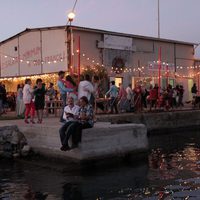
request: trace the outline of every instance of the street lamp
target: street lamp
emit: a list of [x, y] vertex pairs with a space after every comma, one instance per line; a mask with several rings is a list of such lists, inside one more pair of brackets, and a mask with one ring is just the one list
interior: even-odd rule
[[160, 0], [158, 0], [157, 4], [158, 2], [158, 38], [160, 38]]
[[68, 15], [68, 20], [70, 23], [71, 26], [71, 23], [75, 17], [75, 13], [74, 12], [70, 12]]
[[75, 14], [72, 10], [67, 16], [68, 17], [68, 21], [70, 24], [70, 26], [67, 26], [68, 44], [68, 56], [69, 54], [68, 61], [68, 69], [71, 75], [73, 72], [73, 36], [71, 24], [74, 18], [75, 18]]

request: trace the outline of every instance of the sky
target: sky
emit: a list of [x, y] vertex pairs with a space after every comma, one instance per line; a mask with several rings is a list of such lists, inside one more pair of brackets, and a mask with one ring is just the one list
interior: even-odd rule
[[[158, 0], [78, 0], [75, 9], [76, 16], [72, 24], [78, 26], [93, 28], [111, 31], [154, 37], [158, 37]], [[0, 42], [28, 28], [33, 28], [53, 26], [66, 25], [67, 21], [67, 14], [72, 10], [75, 0], [0, 0]], [[200, 43], [200, 0], [159, 0], [160, 4], [160, 37], [162, 38], [195, 43]], [[200, 44], [196, 49], [195, 57], [200, 58]]]

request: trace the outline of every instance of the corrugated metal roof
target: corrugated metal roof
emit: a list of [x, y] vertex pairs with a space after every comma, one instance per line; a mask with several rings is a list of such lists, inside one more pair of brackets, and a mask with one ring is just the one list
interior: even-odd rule
[[[175, 43], [179, 44], [190, 45], [198, 45], [195, 43], [187, 42], [174, 40], [168, 39], [158, 38], [146, 36], [136, 35], [132, 34], [122, 33], [110, 31], [97, 29], [85, 27], [75, 26], [71, 26], [72, 28], [77, 30], [90, 32], [101, 33], [113, 35], [123, 36], [126, 37], [130, 37], [143, 39], [152, 40], [163, 42]], [[0, 44], [6, 43], [6, 42], [15, 38], [19, 36], [27, 33], [28, 32], [44, 30], [48, 30], [65, 29], [67, 27], [71, 27], [69, 26], [53, 26], [51, 27], [30, 28], [27, 28], [23, 31], [7, 39], [0, 42]]]

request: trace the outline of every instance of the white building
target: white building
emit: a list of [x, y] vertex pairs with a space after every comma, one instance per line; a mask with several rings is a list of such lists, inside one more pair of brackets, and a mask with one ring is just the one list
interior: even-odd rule
[[[149, 82], [153, 84], [160, 82], [161, 86], [165, 87], [167, 83], [171, 83], [172, 85], [181, 84], [184, 86], [186, 93], [186, 99], [190, 98], [190, 89], [197, 74], [196, 70], [200, 66], [195, 66], [194, 51], [194, 44], [185, 42], [134, 35], [74, 26], [60, 26], [56, 27], [49, 27], [43, 28], [27, 29], [0, 43], [0, 74], [1, 80], [5, 82], [8, 91], [14, 91], [17, 83], [24, 80], [29, 75], [34, 79], [40, 76], [48, 82], [56, 82], [57, 78], [57, 72], [61, 70], [72, 72], [81, 73], [87, 68], [86, 66], [94, 67], [98, 65], [107, 70], [110, 80], [115, 79], [117, 83], [123, 82], [126, 87], [131, 82], [133, 86], [138, 81], [146, 84]], [[158, 76], [159, 72], [160, 65], [160, 80]], [[160, 64], [156, 63], [160, 59]]]

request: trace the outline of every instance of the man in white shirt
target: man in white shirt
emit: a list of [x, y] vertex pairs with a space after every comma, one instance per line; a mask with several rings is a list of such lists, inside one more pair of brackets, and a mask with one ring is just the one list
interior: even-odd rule
[[63, 151], [69, 150], [70, 149], [68, 143], [69, 138], [70, 136], [65, 134], [66, 131], [71, 124], [73, 124], [74, 121], [78, 120], [79, 110], [80, 107], [79, 106], [74, 104], [74, 100], [73, 97], [69, 97], [67, 100], [68, 105], [66, 106], [65, 106], [64, 110], [63, 119], [66, 121], [60, 129], [59, 131], [60, 135], [60, 138], [62, 146], [60, 149]]
[[85, 76], [85, 80], [84, 80], [79, 83], [78, 90], [78, 99], [79, 99], [84, 96], [86, 96], [89, 102], [90, 102], [91, 95], [94, 91], [94, 88], [90, 80], [90, 77], [87, 73]]
[[133, 91], [131, 87], [131, 85], [130, 83], [126, 89], [127, 97], [127, 98], [130, 102], [133, 96]]

